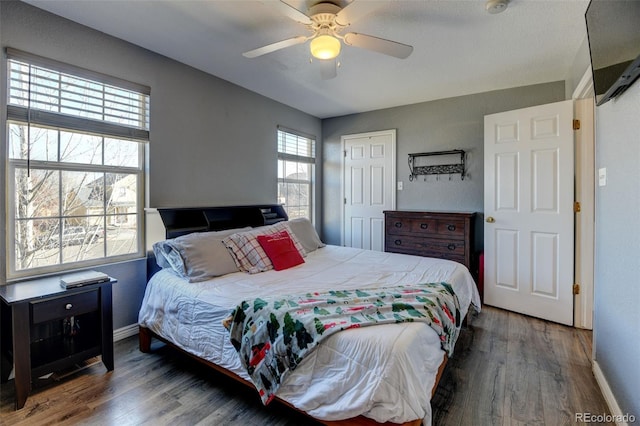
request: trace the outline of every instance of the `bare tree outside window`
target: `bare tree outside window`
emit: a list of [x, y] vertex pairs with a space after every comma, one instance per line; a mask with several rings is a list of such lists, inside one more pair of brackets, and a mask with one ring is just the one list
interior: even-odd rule
[[[139, 174], [134, 168], [134, 173], [110, 173], [103, 171], [89, 171], [67, 170], [62, 164], [32, 159], [29, 174], [26, 167], [15, 165], [14, 199], [15, 203], [15, 270], [21, 270], [129, 254], [137, 252], [137, 225]], [[61, 155], [69, 162], [102, 164], [103, 139], [95, 136], [60, 131]], [[52, 130], [31, 126], [32, 156], [36, 158], [51, 158], [50, 150], [57, 144], [52, 141], [56, 132]], [[110, 163], [129, 164], [133, 152], [137, 158], [138, 142], [116, 141], [112, 137], [109, 141]], [[26, 158], [27, 143], [25, 125], [10, 124], [9, 140], [12, 159]], [[112, 170], [121, 171], [121, 167], [109, 166]], [[38, 153], [37, 146], [41, 146], [44, 151]]]

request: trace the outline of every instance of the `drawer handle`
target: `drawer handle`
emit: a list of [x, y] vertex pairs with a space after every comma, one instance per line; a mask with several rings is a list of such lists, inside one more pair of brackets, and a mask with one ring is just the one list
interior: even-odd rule
[[422, 229], [426, 229], [428, 228], [428, 224], [424, 223], [422, 223], [421, 225], [420, 223], [420, 228]]
[[454, 244], [449, 244], [447, 247], [448, 249], [452, 251], [456, 249], [456, 245]]
[[395, 222], [394, 226], [397, 228], [401, 228], [402, 226], [402, 222]]
[[456, 226], [451, 224], [450, 225], [449, 224], [447, 228], [449, 231], [453, 231], [451, 232], [455, 231], [456, 227]]
[[401, 243], [402, 243], [400, 239], [397, 239], [393, 242], [397, 245], [401, 245]]
[[65, 309], [68, 310], [72, 309], [73, 307], [74, 306], [70, 303], [69, 303], [65, 305]]

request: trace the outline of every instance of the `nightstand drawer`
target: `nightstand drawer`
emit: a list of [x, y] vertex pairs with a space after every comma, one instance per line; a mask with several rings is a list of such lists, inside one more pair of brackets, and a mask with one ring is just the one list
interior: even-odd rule
[[86, 313], [98, 310], [99, 297], [98, 290], [85, 292], [66, 296], [39, 302], [32, 302], [32, 323], [37, 324], [43, 322]]

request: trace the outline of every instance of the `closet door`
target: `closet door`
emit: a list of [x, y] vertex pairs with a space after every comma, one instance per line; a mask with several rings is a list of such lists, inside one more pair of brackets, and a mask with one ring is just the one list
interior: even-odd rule
[[395, 210], [395, 144], [396, 130], [392, 130], [342, 136], [342, 144], [344, 153], [343, 172], [343, 195], [344, 205], [343, 212], [342, 241], [344, 246], [380, 251], [384, 251], [384, 210]]

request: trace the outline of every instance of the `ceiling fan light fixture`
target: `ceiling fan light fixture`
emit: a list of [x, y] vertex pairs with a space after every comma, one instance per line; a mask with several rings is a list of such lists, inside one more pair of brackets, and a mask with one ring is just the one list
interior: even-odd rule
[[493, 14], [497, 14], [502, 12], [507, 9], [509, 2], [509, 0], [488, 0], [485, 5], [485, 8], [488, 13]]
[[340, 40], [330, 35], [324, 34], [318, 36], [311, 40], [310, 47], [310, 51], [313, 57], [324, 60], [336, 58], [340, 54], [341, 46]]

